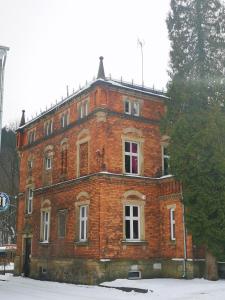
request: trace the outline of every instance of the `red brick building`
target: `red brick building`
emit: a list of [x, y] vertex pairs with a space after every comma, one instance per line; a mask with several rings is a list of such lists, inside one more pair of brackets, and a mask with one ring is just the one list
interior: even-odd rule
[[97, 79], [31, 121], [25, 123], [24, 111], [17, 134], [17, 144], [20, 157], [20, 192], [18, 206], [17, 235], [17, 250], [15, 274], [23, 273], [27, 276], [67, 282], [93, 283], [118, 277], [139, 276], [143, 278], [161, 276], [170, 276], [177, 277], [194, 275], [193, 253], [191, 237], [184, 234], [183, 210], [180, 187], [168, 173], [168, 157], [166, 150], [168, 139], [160, 135], [159, 122], [164, 113], [168, 99], [165, 94], [151, 89], [106, 78], [101, 57]]

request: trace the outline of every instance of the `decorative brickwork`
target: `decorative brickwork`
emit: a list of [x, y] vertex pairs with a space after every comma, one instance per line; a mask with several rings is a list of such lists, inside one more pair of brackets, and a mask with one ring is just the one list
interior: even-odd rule
[[[193, 276], [191, 265], [183, 264], [185, 258], [193, 259], [192, 242], [191, 237], [184, 234], [182, 197], [179, 183], [174, 181], [172, 176], [162, 177], [162, 139], [160, 135], [159, 122], [165, 111], [167, 98], [163, 95], [141, 87], [123, 84], [100, 77], [86, 88], [73, 95], [34, 120], [20, 127], [17, 133], [17, 143], [20, 156], [20, 196], [18, 204], [16, 275], [25, 272], [25, 267], [31, 277], [72, 282], [94, 283], [107, 279], [127, 276], [133, 265], [137, 265], [143, 277], [160, 276], [173, 276], [178, 277], [184, 275]], [[26, 215], [26, 192], [29, 187], [33, 187], [32, 212]], [[171, 208], [173, 208], [173, 226], [174, 234], [171, 240]], [[45, 130], [46, 124], [53, 124], [46, 137]], [[27, 238], [31, 239], [31, 250], [26, 248]], [[68, 119], [62, 124], [62, 117], [69, 111]], [[27, 140], [31, 132], [35, 132], [34, 140]], [[125, 104], [127, 100], [131, 104]]]

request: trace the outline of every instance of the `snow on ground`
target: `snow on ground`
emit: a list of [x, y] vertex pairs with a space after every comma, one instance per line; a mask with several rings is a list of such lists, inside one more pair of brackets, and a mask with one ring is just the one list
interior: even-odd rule
[[0, 267], [0, 271], [6, 270], [7, 271], [13, 271], [14, 269], [14, 263], [10, 262], [9, 264], [5, 265], [5, 268], [4, 265], [1, 264]]
[[10, 274], [0, 275], [0, 299], [11, 300], [37, 300], [75, 300], [115, 300], [142, 300], [146, 299], [151, 300], [171, 300], [175, 299], [186, 300], [213, 300], [211, 299], [221, 300], [225, 299], [225, 280], [220, 280], [216, 282], [211, 282], [201, 279], [186, 280], [178, 279], [155, 279], [133, 280], [119, 279], [112, 282], [101, 283], [104, 285], [122, 287], [133, 287], [143, 289], [149, 289], [148, 293], [143, 294], [132, 291], [133, 292], [126, 292], [112, 288], [107, 288], [96, 286], [91, 286], [77, 285], [53, 282], [33, 280], [31, 279], [20, 277], [14, 277]]

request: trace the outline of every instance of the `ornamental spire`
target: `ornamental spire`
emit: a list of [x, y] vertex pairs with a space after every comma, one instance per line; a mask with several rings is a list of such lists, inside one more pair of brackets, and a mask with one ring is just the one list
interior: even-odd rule
[[97, 79], [104, 79], [105, 80], [106, 79], [105, 76], [104, 68], [103, 63], [103, 58], [104, 60], [103, 56], [101, 56], [99, 57], [100, 61], [99, 64], [99, 68], [98, 72]]
[[20, 126], [23, 126], [25, 123], [25, 110], [22, 110], [22, 115], [20, 123]]

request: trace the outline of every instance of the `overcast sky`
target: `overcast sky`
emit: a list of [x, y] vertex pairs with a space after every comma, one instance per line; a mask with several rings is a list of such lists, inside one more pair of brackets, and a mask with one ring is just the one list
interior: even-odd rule
[[86, 81], [91, 81], [97, 74], [100, 55], [104, 56], [104, 63], [106, 76], [110, 75], [114, 78], [129, 81], [133, 79], [135, 83], [141, 84], [141, 51], [137, 44], [138, 38], [144, 41], [144, 83], [148, 86], [160, 89], [165, 87], [168, 80], [169, 44], [167, 30], [165, 21], [168, 13], [170, 0], [0, 0], [0, 44], [9, 47], [5, 71], [5, 84], [3, 114], [3, 125], [21, 118], [21, 109], [26, 109], [26, 117], [30, 118], [55, 102], [66, 96], [66, 88], [68, 84], [70, 93], [78, 89], [79, 85], [84, 86]]

